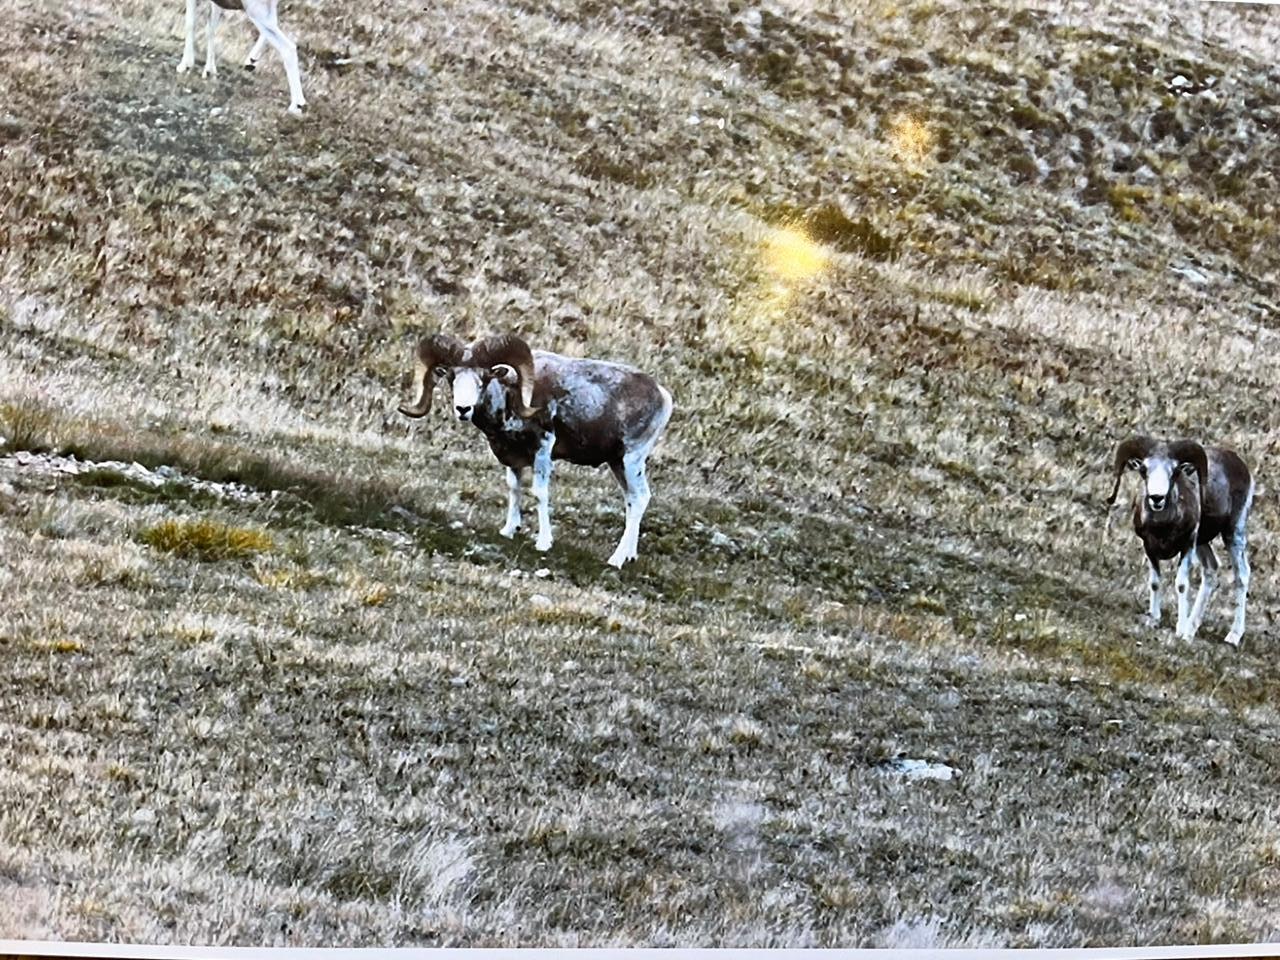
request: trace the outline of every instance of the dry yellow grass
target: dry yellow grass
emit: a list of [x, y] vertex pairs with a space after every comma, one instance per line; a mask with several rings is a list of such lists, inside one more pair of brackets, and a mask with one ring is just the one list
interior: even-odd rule
[[[142, 484], [110, 469], [73, 473], [0, 458], [0, 937], [281, 945], [1064, 946], [1274, 940], [1279, 897], [1276, 515], [1269, 477], [1280, 429], [1277, 315], [1275, 10], [1216, 5], [955, 2], [706, 4], [447, 1], [431, 8], [390, 0], [344, 15], [315, 0], [286, 2], [282, 20], [299, 35], [310, 116], [286, 118], [281, 69], [176, 77], [181, 11], [142, 0], [0, 3], [0, 448], [167, 466], [230, 489]], [[517, 328], [538, 346], [638, 363], [672, 386], [678, 410], [652, 466], [654, 493], [635, 566], [618, 575], [603, 564], [622, 527], [620, 502], [600, 475], [566, 466], [554, 479], [557, 546], [546, 556], [497, 536], [505, 491], [483, 440], [439, 412], [416, 426], [393, 413], [415, 334]], [[1194, 645], [1141, 629], [1141, 556], [1130, 534], [1104, 531], [1105, 464], [1113, 441], [1135, 429], [1200, 436], [1239, 447], [1263, 482], [1253, 521], [1254, 591], [1244, 649], [1226, 650], [1223, 596]], [[950, 766], [954, 780], [909, 780], [890, 763], [904, 757]], [[253, 38], [236, 23], [223, 28], [225, 62], [233, 65]]]
[[263, 530], [230, 526], [207, 519], [187, 521], [169, 519], [141, 530], [140, 539], [155, 549], [180, 556], [206, 560], [245, 559], [274, 548], [273, 538]]

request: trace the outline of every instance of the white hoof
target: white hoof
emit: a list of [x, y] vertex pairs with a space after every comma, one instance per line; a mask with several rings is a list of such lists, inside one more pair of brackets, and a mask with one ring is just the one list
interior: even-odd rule
[[256, 70], [257, 66], [257, 61], [251, 59], [244, 61], [243, 68], [250, 71]]
[[1150, 629], [1158, 629], [1160, 626], [1160, 617], [1153, 617], [1149, 614], [1145, 614], [1141, 616], [1140, 621], [1141, 626]]
[[287, 112], [291, 115], [297, 117], [301, 117], [303, 114], [303, 108], [307, 105], [304, 103], [300, 104], [291, 104], [289, 107]]
[[1241, 631], [1232, 630], [1224, 639], [1224, 643], [1237, 648], [1241, 642], [1244, 633]]
[[202, 73], [205, 78], [211, 78], [216, 77], [217, 73], [216, 65], [206, 64], [203, 69]]
[[519, 529], [519, 525], [508, 525], [502, 527], [499, 531], [499, 535], [505, 538], [510, 539], [514, 538]]
[[1175, 633], [1177, 638], [1188, 641], [1194, 639], [1195, 633], [1195, 627], [1189, 624], [1186, 624], [1177, 626]]
[[607, 561], [608, 565], [621, 569], [629, 558], [620, 552], [616, 551]]
[[535, 543], [535, 549], [539, 552], [548, 552], [552, 547], [554, 541], [550, 538], [544, 539], [539, 537]]
[[177, 73], [183, 74], [189, 71], [194, 65], [194, 60], [189, 60], [184, 58], [177, 66]]

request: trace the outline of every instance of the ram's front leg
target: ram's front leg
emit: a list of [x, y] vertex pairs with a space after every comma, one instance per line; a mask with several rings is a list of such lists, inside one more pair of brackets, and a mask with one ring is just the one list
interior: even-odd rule
[[207, 28], [207, 41], [206, 58], [203, 73], [204, 77], [215, 77], [217, 73], [216, 64], [216, 35], [220, 19], [221, 9], [216, 3], [211, 3]]
[[1177, 615], [1176, 636], [1182, 639], [1192, 639], [1196, 630], [1191, 615], [1190, 580], [1190, 572], [1195, 556], [1195, 550], [1193, 546], [1187, 550], [1180, 559], [1175, 582], [1177, 597]]
[[177, 73], [184, 73], [191, 69], [195, 62], [195, 46], [196, 12], [197, 0], [187, 0], [185, 20], [185, 37], [184, 52], [177, 69]]
[[538, 523], [538, 531], [535, 547], [538, 551], [543, 552], [550, 550], [553, 542], [549, 505], [549, 487], [552, 471], [552, 452], [556, 437], [551, 433], [547, 433], [543, 438], [536, 453], [533, 468], [534, 473], [532, 491], [537, 501]]
[[521, 504], [522, 500], [521, 485], [521, 471], [508, 467], [506, 471], [508, 494], [508, 506], [506, 522], [499, 532], [504, 538], [512, 538], [521, 527]]
[[1152, 628], [1159, 628], [1162, 614], [1162, 586], [1160, 570], [1158, 561], [1148, 556], [1149, 586], [1149, 599], [1148, 614], [1142, 619], [1145, 625]]

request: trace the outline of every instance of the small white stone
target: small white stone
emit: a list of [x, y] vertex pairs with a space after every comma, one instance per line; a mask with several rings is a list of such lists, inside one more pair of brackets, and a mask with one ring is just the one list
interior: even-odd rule
[[958, 773], [955, 769], [945, 764], [939, 763], [933, 763], [918, 759], [899, 758], [890, 762], [889, 767], [891, 771], [903, 774], [908, 780], [930, 779], [935, 780], [950, 781]]
[[534, 571], [534, 576], [541, 579], [548, 579], [551, 575], [551, 569], [543, 567]]
[[540, 594], [534, 594], [529, 597], [529, 602], [530, 606], [540, 609], [545, 609], [553, 606], [553, 602], [550, 597]]

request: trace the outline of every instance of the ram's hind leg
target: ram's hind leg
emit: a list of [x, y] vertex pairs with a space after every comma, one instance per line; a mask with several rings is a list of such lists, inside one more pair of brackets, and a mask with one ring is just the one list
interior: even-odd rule
[[650, 499], [650, 491], [645, 468], [645, 459], [648, 451], [625, 455], [621, 463], [610, 465], [614, 475], [624, 492], [626, 517], [623, 536], [608, 563], [620, 569], [627, 561], [637, 559], [639, 526]]
[[296, 44], [279, 27], [277, 17], [276, 0], [245, 0], [244, 7], [245, 13], [259, 31], [261, 38], [274, 47], [281, 60], [287, 75], [291, 101], [288, 112], [299, 115], [306, 104], [300, 81]]
[[244, 68], [248, 70], [254, 70], [265, 51], [268, 42], [265, 35], [260, 30], [257, 39], [244, 63]]
[[1202, 544], [1196, 548], [1198, 558], [1201, 569], [1201, 583], [1194, 606], [1191, 613], [1191, 628], [1193, 633], [1198, 631], [1203, 622], [1206, 608], [1216, 586], [1217, 574], [1219, 565], [1218, 560], [1211, 544]]
[[1236, 598], [1234, 618], [1232, 628], [1223, 641], [1233, 646], [1238, 646], [1242, 639], [1245, 627], [1245, 614], [1248, 590], [1251, 577], [1251, 571], [1246, 552], [1247, 539], [1242, 523], [1228, 545], [1232, 560], [1236, 583]]

